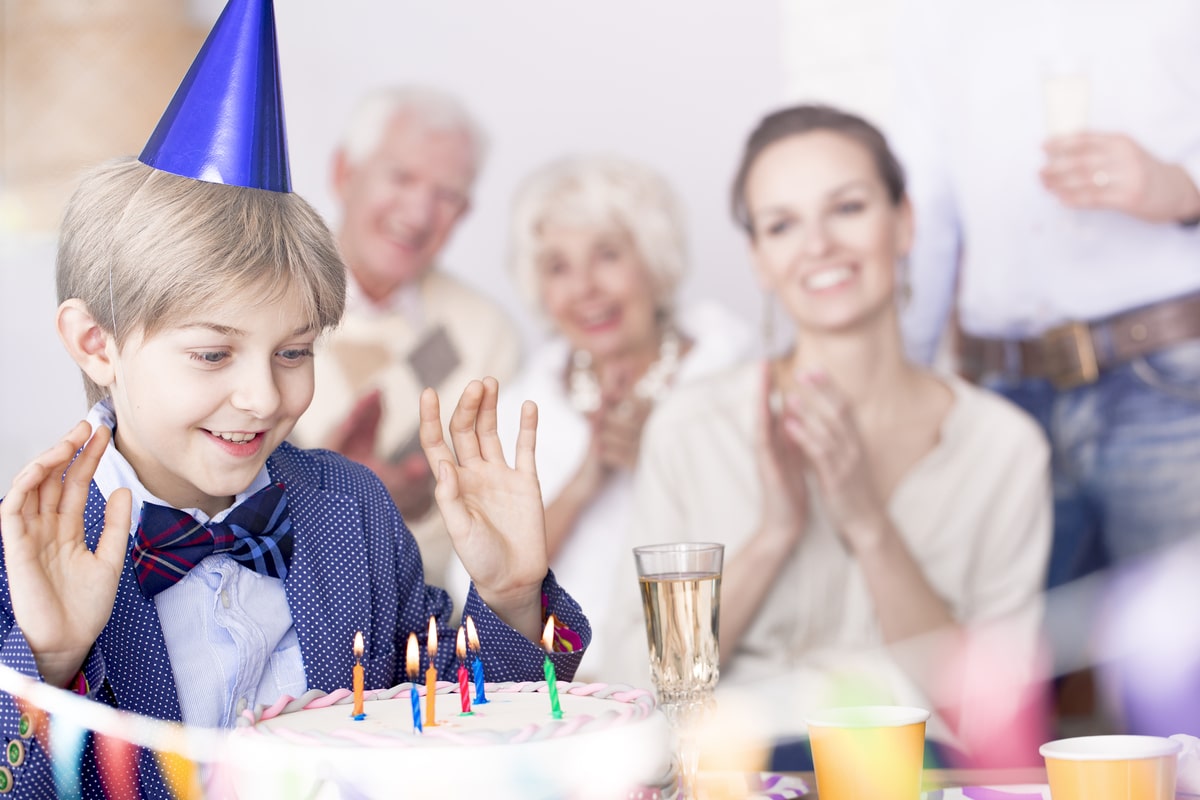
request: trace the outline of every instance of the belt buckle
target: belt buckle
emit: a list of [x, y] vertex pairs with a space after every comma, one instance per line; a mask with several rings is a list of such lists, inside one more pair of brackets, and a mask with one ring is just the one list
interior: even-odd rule
[[[1064, 391], [1095, 382], [1099, 375], [1099, 367], [1089, 325], [1084, 322], [1077, 321], [1064, 324], [1048, 330], [1042, 336], [1048, 354], [1052, 354], [1053, 360], [1048, 363], [1047, 378], [1058, 390]], [[1063, 355], [1070, 355], [1069, 359], [1060, 358]]]

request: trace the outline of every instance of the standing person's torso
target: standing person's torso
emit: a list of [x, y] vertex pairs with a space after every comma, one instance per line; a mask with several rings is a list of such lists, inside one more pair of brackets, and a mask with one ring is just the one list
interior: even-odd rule
[[[1086, 76], [1088, 130], [1126, 133], [1161, 161], [1200, 164], [1200, 67], [1200, 5], [1188, 0], [1152, 0], [1144, 4], [1115, 0], [1019, 0], [1005, 4], [961, 3], [956, 0], [938, 5], [945, 24], [941, 35], [954, 34], [942, 68], [930, 77], [940, 97], [932, 124], [939, 127], [962, 228], [963, 244], [959, 313], [964, 330], [980, 336], [1019, 337], [1034, 335], [1067, 320], [1095, 320], [1126, 309], [1200, 290], [1200, 235], [1177, 226], [1146, 223], [1110, 210], [1066, 210], [1039, 182], [1047, 122], [1044, 80], [1053, 70], [1076, 69]], [[917, 207], [918, 229], [941, 222], [923, 216]]]

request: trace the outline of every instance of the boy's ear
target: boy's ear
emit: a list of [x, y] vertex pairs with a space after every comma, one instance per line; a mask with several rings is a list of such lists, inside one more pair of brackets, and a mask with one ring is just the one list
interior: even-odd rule
[[115, 380], [116, 369], [113, 360], [115, 345], [110, 349], [111, 337], [96, 321], [82, 300], [73, 298], [65, 301], [59, 306], [56, 318], [56, 325], [60, 338], [69, 354], [90, 379], [103, 388], [111, 387]]

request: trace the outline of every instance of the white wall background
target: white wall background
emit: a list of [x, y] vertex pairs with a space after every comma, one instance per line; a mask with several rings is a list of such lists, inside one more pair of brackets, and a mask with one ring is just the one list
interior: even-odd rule
[[[674, 183], [688, 210], [693, 274], [684, 287], [685, 297], [717, 297], [755, 323], [761, 302], [746, 263], [743, 245], [727, 216], [727, 188], [743, 138], [764, 112], [795, 98], [832, 101], [878, 118], [890, 110], [889, 43], [891, 0], [480, 0], [446, 0], [387, 3], [374, 0], [279, 0], [276, 10], [294, 186], [336, 224], [327, 178], [328, 159], [343, 116], [363, 90], [387, 82], [429, 82], [459, 93], [491, 133], [491, 154], [477, 189], [474, 212], [457, 231], [444, 257], [446, 268], [489, 291], [523, 321], [530, 342], [541, 333], [518, 302], [504, 265], [508, 200], [522, 175], [545, 160], [568, 152], [610, 150], [655, 164]], [[18, 470], [86, 412], [80, 380], [53, 333], [53, 234], [8, 233], [0, 246], [0, 494]], [[196, 16], [211, 23], [222, 4], [221, 0], [193, 0]]]

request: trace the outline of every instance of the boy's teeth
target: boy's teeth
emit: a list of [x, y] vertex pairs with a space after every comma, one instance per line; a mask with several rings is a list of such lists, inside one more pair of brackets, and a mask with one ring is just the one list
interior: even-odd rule
[[214, 432], [216, 436], [232, 443], [243, 443], [252, 440], [256, 434], [248, 433], [230, 433]]

